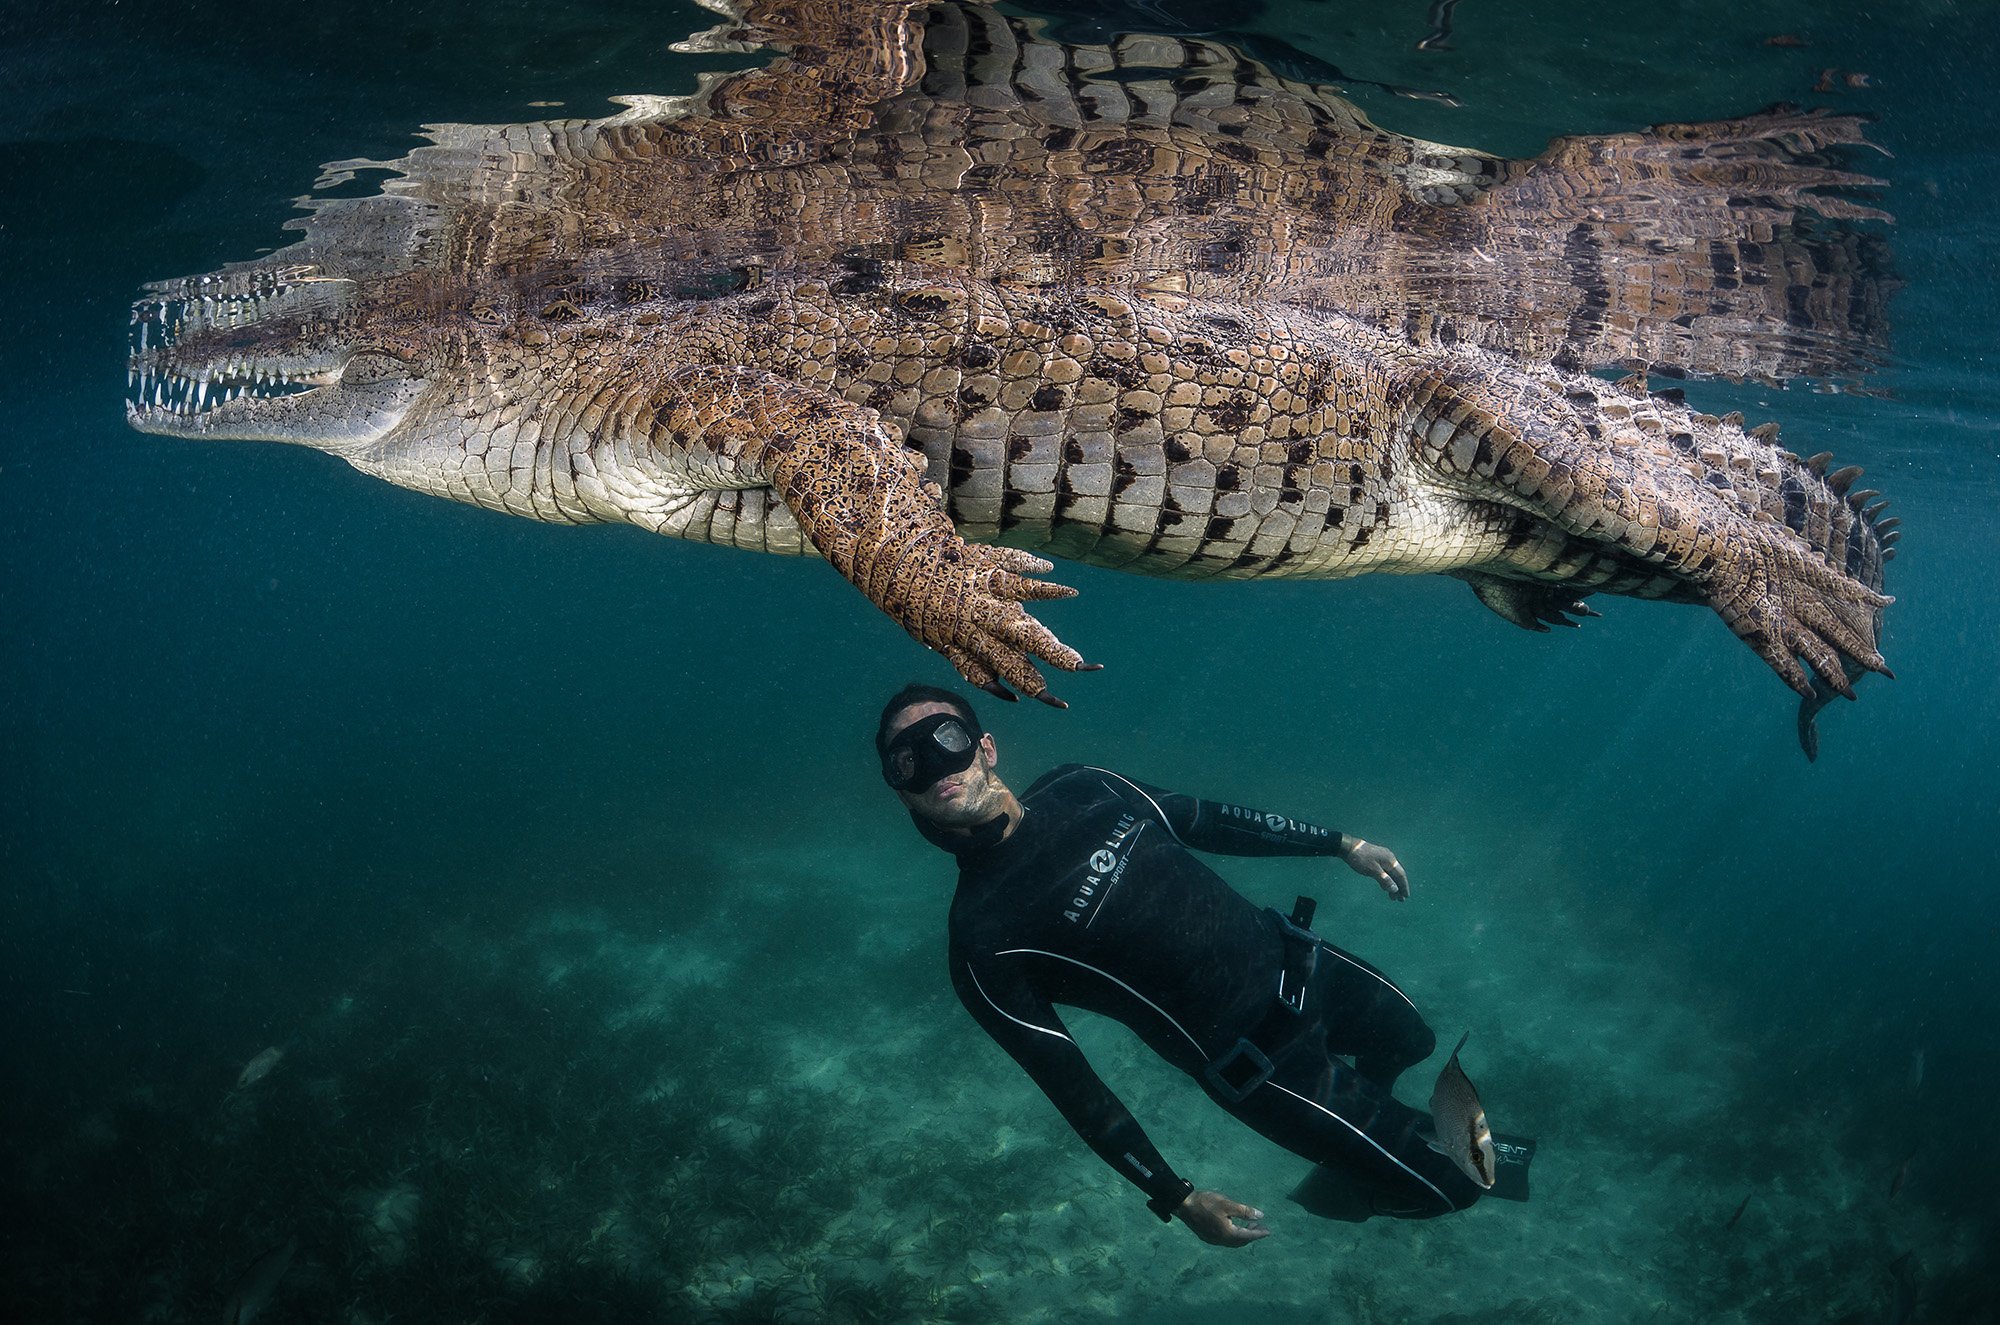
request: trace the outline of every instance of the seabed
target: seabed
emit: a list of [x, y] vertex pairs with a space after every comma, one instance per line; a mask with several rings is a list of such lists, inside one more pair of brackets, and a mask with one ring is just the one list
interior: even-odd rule
[[[1466, 1059], [1498, 1127], [1539, 1136], [1533, 1199], [1424, 1223], [1317, 1221], [1283, 1199], [1307, 1166], [1236, 1126], [1114, 1024], [1071, 1013], [1084, 1049], [1183, 1172], [1264, 1208], [1276, 1235], [1242, 1251], [1215, 1250], [1155, 1221], [954, 1003], [939, 948], [947, 862], [893, 840], [875, 857], [739, 853], [725, 878], [672, 881], [681, 909], [545, 904], [465, 916], [395, 941], [300, 1028], [278, 1066], [251, 1087], [231, 1089], [242, 1061], [263, 1045], [218, 1045], [204, 1070], [152, 1085], [78, 1121], [42, 1153], [38, 1223], [14, 1272], [34, 1305], [77, 1319], [213, 1319], [243, 1264], [292, 1235], [302, 1247], [264, 1321], [1007, 1321], [1202, 1321], [1245, 1309], [1277, 1322], [1872, 1321], [1892, 1319], [1891, 1249], [1918, 1247], [1928, 1302], [1972, 1301], [1970, 1229], [1887, 1187], [1899, 1156], [1829, 1140], [1868, 1130], [1840, 1097], [1775, 1097], [1722, 1005], [1648, 954], [1641, 934], [1522, 889], [1439, 884], [1418, 896], [1478, 916], [1462, 945], [1347, 896], [1321, 917], [1406, 985], [1448, 1044], [1470, 1027]], [[1437, 1062], [1410, 1072], [1401, 1093], [1415, 1100]]]

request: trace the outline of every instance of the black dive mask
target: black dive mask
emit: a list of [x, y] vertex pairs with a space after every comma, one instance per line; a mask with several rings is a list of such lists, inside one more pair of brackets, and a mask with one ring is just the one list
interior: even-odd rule
[[928, 789], [940, 779], [968, 768], [974, 761], [980, 735], [969, 731], [963, 719], [955, 713], [929, 715], [911, 724], [892, 737], [881, 753], [884, 782], [897, 791], [918, 794]]

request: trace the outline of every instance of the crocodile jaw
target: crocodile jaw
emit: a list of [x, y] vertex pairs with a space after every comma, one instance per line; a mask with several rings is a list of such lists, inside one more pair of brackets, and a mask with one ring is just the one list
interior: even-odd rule
[[353, 281], [319, 275], [316, 268], [247, 266], [212, 275], [151, 284], [131, 312], [126, 421], [141, 432], [207, 439], [289, 442], [337, 453], [369, 445], [397, 426], [426, 385], [399, 353], [363, 345], [346, 328]]

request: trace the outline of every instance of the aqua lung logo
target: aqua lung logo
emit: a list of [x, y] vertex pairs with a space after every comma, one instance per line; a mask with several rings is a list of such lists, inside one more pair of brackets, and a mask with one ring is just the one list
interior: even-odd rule
[[1267, 838], [1292, 833], [1304, 834], [1317, 838], [1325, 838], [1333, 836], [1329, 830], [1294, 820], [1276, 812], [1264, 812], [1240, 806], [1226, 805], [1220, 808], [1223, 817], [1241, 820]]
[[1095, 907], [1117, 882], [1127, 867], [1130, 847], [1145, 826], [1132, 815], [1122, 814], [1116, 827], [1085, 861], [1086, 873], [1075, 889], [1063, 914], [1070, 922], [1088, 924]]

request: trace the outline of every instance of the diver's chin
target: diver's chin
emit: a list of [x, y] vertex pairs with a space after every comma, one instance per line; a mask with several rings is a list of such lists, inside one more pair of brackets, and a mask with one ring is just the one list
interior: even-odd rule
[[933, 825], [947, 829], [966, 829], [982, 823], [991, 816], [975, 803], [965, 787], [954, 787], [943, 791], [934, 790], [927, 793], [913, 809]]

